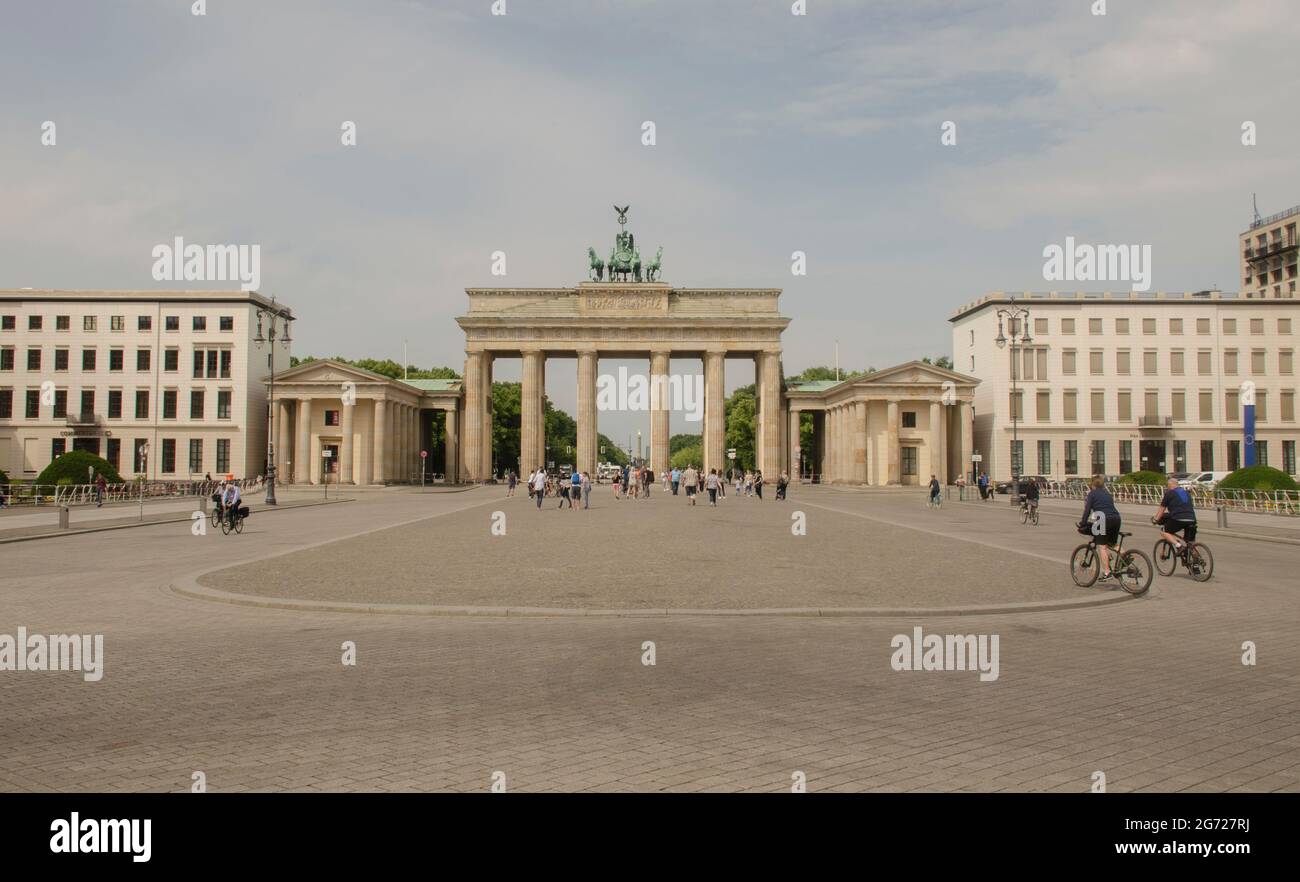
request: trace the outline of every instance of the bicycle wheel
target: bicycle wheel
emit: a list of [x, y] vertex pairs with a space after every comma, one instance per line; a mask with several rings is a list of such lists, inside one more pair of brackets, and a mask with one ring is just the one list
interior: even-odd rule
[[1030, 518], [1033, 524], [1033, 525], [1037, 526], [1039, 523], [1039, 513], [1037, 507], [1032, 509]]
[[1191, 577], [1198, 582], [1204, 582], [1209, 580], [1213, 572], [1213, 556], [1208, 547], [1203, 544], [1194, 542], [1189, 545], [1187, 561]]
[[1090, 544], [1085, 544], [1076, 548], [1071, 556], [1070, 565], [1071, 576], [1076, 585], [1086, 588], [1092, 586], [1099, 577], [1099, 570], [1098, 557]]
[[228, 518], [222, 518], [220, 522], [221, 528], [223, 535], [228, 535], [231, 530], [231, 526], [230, 522]]
[[221, 520], [220, 510], [217, 508], [213, 508], [211, 515], [211, 520], [213, 529], [219, 528]]
[[235, 533], [242, 533], [244, 518], [242, 517], [237, 517], [235, 521], [234, 527]]
[[1153, 555], [1156, 571], [1163, 576], [1172, 576], [1178, 564], [1178, 558], [1171, 543], [1165, 539], [1161, 538], [1156, 543], [1153, 549]]
[[1028, 508], [1022, 508], [1022, 525], [1028, 523], [1030, 518], [1030, 514]]
[[1148, 556], [1143, 552], [1135, 550], [1124, 551], [1114, 572], [1122, 588], [1129, 593], [1135, 595], [1143, 594], [1149, 589], [1154, 574], [1152, 562]]

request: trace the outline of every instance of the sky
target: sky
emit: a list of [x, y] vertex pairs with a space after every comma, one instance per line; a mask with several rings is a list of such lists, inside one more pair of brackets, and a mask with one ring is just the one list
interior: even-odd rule
[[[462, 369], [467, 286], [572, 286], [586, 277], [586, 246], [606, 254], [617, 226], [612, 204], [630, 205], [629, 224], [644, 252], [663, 245], [663, 281], [686, 287], [781, 287], [786, 374], [833, 361], [836, 340], [843, 368], [883, 367], [952, 349], [947, 319], [958, 306], [994, 290], [1123, 289], [1125, 284], [1045, 283], [1043, 248], [1071, 236], [1081, 243], [1150, 245], [1153, 290], [1238, 289], [1237, 235], [1251, 223], [1253, 193], [1264, 216], [1300, 204], [1300, 118], [1294, 113], [1300, 21], [1293, 0], [1107, 0], [1105, 16], [1092, 14], [1096, 0], [806, 0], [807, 15], [791, 15], [791, 0], [504, 0], [506, 15], [492, 15], [493, 0], [206, 0], [206, 15], [193, 15], [193, 0], [0, 0], [0, 287], [141, 289], [178, 287], [152, 278], [152, 248], [182, 235], [187, 242], [261, 245], [261, 289], [296, 310], [294, 354], [385, 358]], [[572, 413], [576, 364], [561, 360], [548, 367], [547, 394]], [[602, 414], [600, 430], [618, 438], [645, 426], [644, 415]], [[753, 382], [752, 366], [729, 362], [728, 387]], [[500, 362], [497, 379], [518, 379], [518, 362]], [[356, 146], [341, 144], [342, 122], [356, 123]], [[792, 252], [806, 253], [806, 276], [791, 273]], [[506, 277], [491, 274], [495, 251], [506, 252]], [[1243, 122], [1255, 123], [1257, 144], [1242, 145]], [[956, 123], [956, 144], [940, 143], [944, 122]], [[56, 144], [41, 144], [44, 122], [56, 123]], [[643, 122], [655, 123], [655, 145], [642, 144]], [[672, 431], [698, 431], [675, 413]]]

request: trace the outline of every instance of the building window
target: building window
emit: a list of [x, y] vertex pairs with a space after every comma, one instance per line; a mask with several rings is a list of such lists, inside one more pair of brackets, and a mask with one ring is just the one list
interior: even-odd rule
[[1048, 334], [1048, 319], [1039, 317], [1034, 319], [1034, 332], [1036, 336], [1044, 336]]
[[110, 350], [110, 364], [109, 366], [110, 372], [122, 372], [124, 363], [124, 350], [118, 348]]
[[1133, 448], [1131, 440], [1121, 440], [1119, 443], [1120, 455], [1119, 470], [1121, 474], [1130, 474], [1133, 470]]
[[27, 351], [27, 371], [39, 371], [41, 367], [41, 348], [29, 348]]
[[16, 330], [16, 316], [11, 314], [9, 315], [0, 316], [0, 330], [5, 331], [11, 331]]
[[1228, 422], [1236, 422], [1240, 421], [1239, 394], [1236, 390], [1225, 392], [1225, 407], [1224, 420]]
[[1013, 476], [1019, 476], [1024, 474], [1023, 451], [1024, 441], [1018, 439], [1011, 442], [1011, 448], [1010, 452], [1012, 472]]
[[43, 323], [43, 317], [38, 315], [30, 315], [28, 321], [28, 330], [41, 330]]
[[1281, 420], [1284, 422], [1295, 422], [1295, 392], [1292, 390], [1285, 390], [1280, 393], [1281, 407]]
[[1100, 423], [1105, 421], [1105, 398], [1104, 391], [1093, 390], [1090, 396], [1091, 420], [1095, 423]]
[[1223, 358], [1224, 362], [1224, 374], [1230, 376], [1235, 376], [1238, 372], [1238, 351], [1234, 349], [1224, 350]]
[[1078, 442], [1074, 440], [1067, 440], [1064, 442], [1065, 448], [1065, 460], [1064, 465], [1065, 475], [1078, 475]]
[[1063, 393], [1063, 419], [1067, 422], [1077, 422], [1077, 391], [1069, 390]]
[[1293, 475], [1297, 474], [1296, 452], [1296, 444], [1295, 440], [1285, 440], [1282, 442], [1283, 456], [1283, 469], [1288, 475]]
[[[901, 422], [902, 428], [908, 428], [915, 429], [917, 424], [916, 421], [916, 412], [912, 411], [903, 411], [901, 415]], [[327, 425], [336, 426], [341, 425], [340, 420], [340, 411], [326, 411]], [[331, 413], [333, 422], [327, 421], [331, 419]]]
[[1288, 335], [1291, 333], [1291, 319], [1287, 318], [1279, 318], [1277, 321], [1277, 329], [1279, 334]]
[[1240, 468], [1240, 452], [1241, 442], [1238, 440], [1229, 440], [1227, 443], [1227, 470], [1231, 472]]
[[1264, 332], [1264, 322], [1263, 318], [1251, 318], [1249, 321], [1250, 333], [1253, 335], [1262, 335]]
[[116, 438], [108, 438], [106, 446], [106, 454], [105, 458], [115, 471], [120, 469], [120, 439]]
[[173, 316], [164, 316], [164, 330], [171, 332], [179, 331], [179, 316]]
[[221, 438], [217, 439], [216, 466], [216, 471], [220, 474], [229, 473], [230, 467], [230, 439]]
[[1183, 334], [1183, 318], [1169, 318], [1169, 331], [1171, 335], [1179, 335]]
[[63, 372], [69, 370], [69, 350], [66, 348], [56, 348], [55, 353], [55, 362], [54, 367], [56, 371]]
[[1200, 335], [1209, 335], [1211, 331], [1211, 323], [1209, 318], [1198, 318], [1196, 322], [1197, 333]]
[[1090, 375], [1098, 376], [1104, 373], [1103, 363], [1104, 351], [1100, 349], [1095, 349], [1090, 351], [1089, 356], [1089, 365]]
[[12, 419], [13, 389], [0, 389], [0, 419]]
[[1177, 376], [1183, 375], [1185, 364], [1185, 355], [1182, 349], [1171, 350], [1170, 361], [1171, 374]]
[[230, 349], [224, 349], [220, 351], [220, 378], [231, 378], [232, 351]]
[[1256, 465], [1268, 466], [1268, 442], [1263, 440], [1258, 440], [1255, 442], [1256, 452]]
[[1131, 390], [1120, 390], [1117, 395], [1117, 420], [1121, 423], [1132, 422]]
[[1157, 375], [1158, 371], [1157, 360], [1157, 350], [1152, 349], [1144, 350], [1143, 357], [1144, 375], [1151, 376]]
[[110, 317], [110, 330], [118, 332], [124, 331], [125, 321], [125, 317], [120, 315], [115, 315]]
[[70, 331], [70, 316], [66, 315], [56, 316], [56, 331]]
[[83, 331], [92, 332], [97, 330], [97, 316], [83, 316]]
[[204, 403], [205, 394], [203, 389], [195, 389], [191, 391], [190, 414], [190, 419], [201, 420], [204, 418]]
[[1089, 335], [1099, 335], [1103, 333], [1102, 320], [1101, 318], [1089, 318], [1088, 323]]
[[66, 419], [67, 415], [67, 390], [55, 390], [53, 417], [56, 419]]
[[1130, 331], [1130, 320], [1127, 318], [1115, 318], [1115, 333], [1118, 335], [1127, 335]]
[[89, 348], [91, 349], [83, 349], [82, 366], [82, 371], [93, 371], [96, 369], [97, 349]]
[[174, 420], [177, 416], [177, 390], [163, 390], [163, 418]]
[[135, 419], [149, 419], [149, 390], [137, 390], [135, 396]]
[[1144, 335], [1154, 335], [1156, 332], [1156, 318], [1142, 318], [1142, 330]]
[[1106, 446], [1104, 440], [1098, 440], [1091, 443], [1092, 458], [1091, 467], [1092, 474], [1106, 474], [1106, 455], [1105, 450]]
[[217, 402], [217, 418], [221, 420], [229, 420], [231, 417], [231, 396], [232, 394], [230, 390], [219, 390]]
[[1117, 375], [1126, 376], [1130, 375], [1131, 369], [1131, 355], [1130, 350], [1125, 349], [1117, 350], [1116, 359]]
[[233, 316], [221, 316], [219, 319], [219, 330], [225, 332], [234, 331], [234, 321]]
[[61, 437], [52, 440], [51, 449], [51, 456], [52, 460], [57, 458], [66, 452], [66, 439]]
[[1211, 440], [1204, 440], [1200, 442], [1200, 471], [1214, 471], [1214, 442]]
[[109, 390], [108, 395], [108, 417], [111, 419], [120, 419], [122, 415], [122, 394], [121, 390]]
[[179, 354], [179, 350], [175, 348], [169, 348], [164, 350], [164, 372], [174, 372], [178, 371]]
[[192, 316], [192, 330], [196, 332], [206, 331], [206, 317], [202, 316]]
[[1036, 415], [1038, 422], [1050, 422], [1051, 416], [1051, 395], [1050, 391], [1043, 390], [1036, 393]]
[[1009, 395], [1009, 407], [1012, 420], [1020, 421], [1024, 419], [1023, 408], [1023, 391], [1017, 390]]
[[1202, 376], [1209, 376], [1212, 372], [1212, 355], [1211, 350], [1206, 349], [1198, 350], [1197, 358], [1198, 374]]
[[14, 371], [14, 347], [5, 347], [0, 349], [0, 371]]
[[1066, 349], [1062, 351], [1062, 371], [1063, 375], [1076, 375], [1076, 350], [1072, 349]]
[[152, 327], [152, 317], [147, 315], [140, 315], [137, 320], [137, 327], [138, 331], [150, 331]]
[[146, 455], [145, 451], [146, 439], [133, 439], [133, 472], [138, 474], [146, 472]]
[[1212, 423], [1214, 420], [1213, 407], [1213, 395], [1212, 391], [1202, 390], [1198, 394], [1198, 406], [1199, 418], [1202, 423]]
[[1075, 319], [1071, 318], [1061, 318], [1061, 333], [1064, 335], [1073, 335], [1075, 332]]
[[188, 468], [190, 474], [196, 474], [202, 472], [202, 453], [203, 443], [202, 439], [190, 439], [189, 444], [189, 455]]
[[1256, 377], [1263, 377], [1266, 373], [1266, 354], [1264, 349], [1256, 349], [1251, 351], [1251, 374]]
[[1293, 374], [1294, 366], [1294, 361], [1293, 350], [1287, 349], [1279, 350], [1279, 356], [1278, 360], [1279, 366], [1279, 372], [1281, 375], [1288, 376]]
[[1038, 469], [1039, 474], [1043, 476], [1048, 476], [1052, 474], [1051, 457], [1051, 444], [1050, 440], [1038, 440], [1037, 445]]
[[1236, 320], [1231, 318], [1225, 318], [1223, 321], [1223, 335], [1236, 335]]
[[1176, 440], [1173, 442], [1174, 454], [1174, 466], [1173, 471], [1176, 473], [1183, 473], [1187, 472], [1187, 442], [1184, 440]]
[[1264, 422], [1268, 421], [1267, 403], [1267, 391], [1258, 391], [1256, 395], [1256, 401], [1255, 410], [1257, 422]]
[[30, 419], [39, 419], [40, 393], [39, 389], [30, 389], [26, 391], [25, 400], [25, 418]]
[[151, 364], [151, 350], [147, 349], [137, 349], [137, 371], [146, 372], [150, 370]]
[[901, 448], [901, 472], [902, 476], [917, 476], [917, 458], [918, 448], [911, 446], [905, 446]]
[[162, 448], [161, 471], [166, 474], [171, 474], [175, 473], [176, 449], [176, 443], [175, 439], [165, 437], [162, 441]]
[[95, 409], [95, 391], [83, 389], [80, 395], [80, 401], [79, 414], [87, 416], [93, 416]]

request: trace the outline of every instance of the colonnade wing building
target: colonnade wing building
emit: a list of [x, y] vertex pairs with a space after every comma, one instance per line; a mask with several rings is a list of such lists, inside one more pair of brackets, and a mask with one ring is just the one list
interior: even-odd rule
[[[595, 474], [597, 462], [597, 381], [600, 359], [648, 359], [651, 377], [668, 375], [670, 360], [700, 360], [704, 381], [703, 469], [727, 469], [724, 411], [726, 359], [752, 360], [756, 378], [756, 460], [764, 474], [815, 475], [826, 481], [879, 485], [925, 483], [933, 473], [945, 482], [959, 475], [971, 447], [971, 402], [977, 380], [918, 361], [841, 383], [785, 384], [780, 336], [790, 321], [779, 312], [780, 289], [679, 289], [663, 283], [585, 282], [570, 288], [467, 288], [469, 311], [457, 319], [466, 336], [466, 357], [461, 380], [396, 380], [329, 360], [303, 364], [277, 377], [275, 395], [281, 480], [316, 484], [328, 467], [343, 484], [420, 481], [420, 450], [436, 451], [427, 467], [454, 482], [478, 482], [545, 465], [544, 393], [547, 364], [557, 359], [577, 359], [576, 469]], [[494, 366], [506, 358], [522, 361], [520, 449], [492, 457], [492, 387]], [[658, 473], [669, 467], [669, 400], [651, 395], [649, 466]], [[800, 450], [800, 422], [804, 413], [812, 414], [813, 449]]]

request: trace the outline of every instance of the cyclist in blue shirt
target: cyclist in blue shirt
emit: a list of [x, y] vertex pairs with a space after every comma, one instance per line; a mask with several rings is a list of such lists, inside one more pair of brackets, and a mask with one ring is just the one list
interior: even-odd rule
[[[1083, 517], [1078, 526], [1079, 532], [1095, 536], [1102, 566], [1101, 582], [1108, 581], [1111, 577], [1109, 556], [1110, 548], [1118, 542], [1121, 523], [1121, 518], [1110, 493], [1105, 487], [1104, 476], [1096, 474], [1092, 480], [1092, 488], [1086, 497]], [[1100, 521], [1100, 526], [1094, 532], [1092, 520]]]
[[1187, 544], [1194, 542], [1197, 534], [1197, 519], [1190, 493], [1178, 484], [1177, 479], [1170, 477], [1167, 481], [1167, 488], [1156, 514], [1152, 521], [1162, 527], [1161, 535], [1173, 545], [1176, 553], [1180, 553], [1184, 548], [1177, 535], [1180, 533]]

